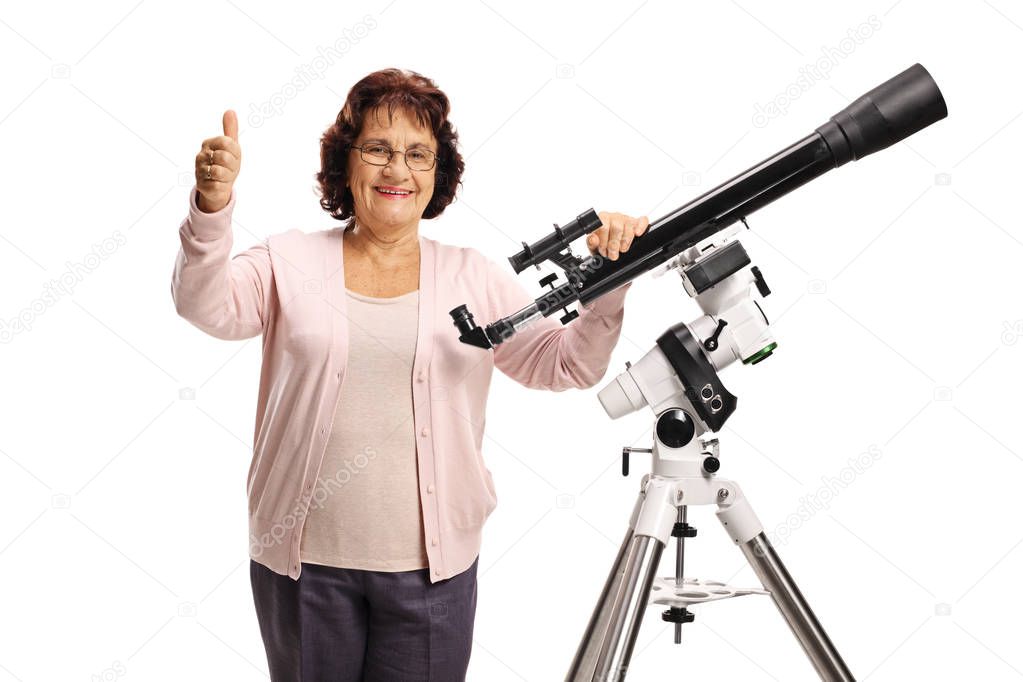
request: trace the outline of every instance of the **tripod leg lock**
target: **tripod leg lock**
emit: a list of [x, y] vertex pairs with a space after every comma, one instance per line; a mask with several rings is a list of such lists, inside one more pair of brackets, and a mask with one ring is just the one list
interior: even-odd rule
[[678, 489], [672, 480], [658, 477], [652, 477], [646, 480], [642, 496], [643, 502], [634, 526], [635, 534], [655, 538], [663, 545], [668, 545], [677, 516], [676, 498]]
[[763, 532], [763, 527], [738, 485], [730, 481], [727, 488], [721, 488], [728, 493], [723, 496], [719, 494], [719, 510], [715, 513], [725, 530], [736, 545], [742, 545]]

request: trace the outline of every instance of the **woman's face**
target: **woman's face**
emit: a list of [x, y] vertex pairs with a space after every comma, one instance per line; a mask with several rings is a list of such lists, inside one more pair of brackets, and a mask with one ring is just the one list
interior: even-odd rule
[[[395, 152], [386, 166], [379, 166], [363, 161], [359, 149], [351, 149], [348, 158], [348, 178], [354, 201], [357, 224], [377, 232], [382, 231], [392, 233], [415, 229], [433, 195], [437, 166], [427, 171], [413, 171], [407, 166], [403, 154]], [[394, 150], [404, 151], [419, 147], [437, 153], [437, 142], [431, 130], [418, 125], [415, 117], [400, 109], [395, 110], [393, 117], [388, 120], [386, 107], [379, 107], [365, 117], [362, 129], [354, 144], [360, 147], [369, 143], [382, 143]]]

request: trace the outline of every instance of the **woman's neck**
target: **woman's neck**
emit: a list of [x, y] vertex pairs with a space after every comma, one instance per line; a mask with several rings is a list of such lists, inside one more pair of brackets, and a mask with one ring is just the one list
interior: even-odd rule
[[418, 256], [419, 250], [419, 238], [415, 228], [399, 234], [389, 235], [384, 237], [363, 226], [356, 222], [354, 227], [344, 233], [345, 248], [352, 248], [361, 257], [376, 267], [387, 267], [406, 262]]

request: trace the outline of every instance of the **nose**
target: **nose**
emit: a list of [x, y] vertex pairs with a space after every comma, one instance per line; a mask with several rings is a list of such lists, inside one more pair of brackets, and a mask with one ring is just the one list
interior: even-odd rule
[[382, 168], [383, 174], [389, 177], [397, 177], [402, 178], [408, 169], [405, 163], [403, 154], [395, 152], [391, 157], [387, 164]]

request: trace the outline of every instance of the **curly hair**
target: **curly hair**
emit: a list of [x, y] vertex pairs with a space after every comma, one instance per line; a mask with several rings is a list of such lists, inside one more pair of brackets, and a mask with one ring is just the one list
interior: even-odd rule
[[322, 135], [320, 143], [321, 169], [315, 176], [319, 186], [320, 206], [337, 220], [347, 220], [345, 232], [354, 226], [355, 209], [352, 191], [346, 186], [348, 152], [361, 131], [365, 116], [382, 106], [386, 106], [389, 119], [397, 108], [411, 113], [420, 125], [431, 130], [438, 143], [434, 193], [423, 214], [424, 219], [437, 218], [454, 199], [464, 168], [464, 161], [457, 148], [458, 136], [448, 118], [450, 107], [449, 99], [432, 80], [412, 71], [390, 68], [370, 73], [352, 87], [334, 123]]

